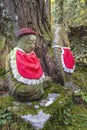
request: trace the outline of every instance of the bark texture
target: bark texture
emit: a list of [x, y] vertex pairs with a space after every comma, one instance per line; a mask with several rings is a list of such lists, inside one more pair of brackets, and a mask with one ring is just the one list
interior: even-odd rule
[[[69, 47], [69, 42], [67, 34], [64, 28], [64, 25], [63, 24], [59, 24], [55, 31], [54, 37], [53, 40], [53, 46], [56, 45], [58, 45], [62, 47]], [[57, 71], [60, 75], [60, 79], [63, 79], [63, 82], [66, 82], [71, 80], [71, 74], [64, 72], [62, 65], [61, 58], [61, 49], [59, 48], [55, 48], [53, 49], [54, 51], [55, 57], [57, 69], [59, 71]]]
[[[0, 27], [4, 32], [5, 35], [9, 34], [10, 40], [12, 41], [9, 41], [13, 44], [15, 42], [11, 42], [16, 40], [14, 38], [16, 35], [16, 31], [17, 33], [18, 29], [26, 27], [31, 28], [36, 31], [37, 40], [36, 47], [36, 52], [41, 61], [42, 66], [45, 73], [49, 76], [51, 76], [54, 81], [63, 85], [63, 81], [58, 77], [60, 77], [60, 73], [58, 72], [57, 71], [56, 65], [54, 59], [51, 55], [49, 49], [50, 51], [52, 40], [52, 36], [50, 28], [50, 24], [46, 11], [46, 5], [45, 0], [10, 0], [1, 0], [0, 3], [0, 8], [1, 12], [0, 16], [2, 21], [2, 23]], [[2, 26], [3, 22], [4, 24], [3, 29]], [[15, 44], [14, 45], [15, 47]]]

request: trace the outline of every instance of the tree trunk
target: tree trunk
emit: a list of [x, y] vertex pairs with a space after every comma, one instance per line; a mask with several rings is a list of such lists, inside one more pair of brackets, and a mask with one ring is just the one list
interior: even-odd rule
[[51, 22], [51, 1], [50, 0], [46, 0], [46, 12], [49, 22], [50, 24]]
[[[2, 23], [1, 22], [0, 28], [2, 28], [2, 30], [0, 32], [4, 31], [4, 35], [8, 36], [9, 39], [10, 37], [10, 41], [9, 42], [13, 44], [16, 39], [16, 38], [14, 39], [15, 35], [16, 37], [16, 32], [21, 28], [27, 27], [35, 30], [37, 34], [36, 33], [37, 39], [36, 48], [36, 52], [41, 61], [42, 66], [45, 73], [50, 76], [52, 77], [53, 81], [59, 83], [63, 85], [63, 80], [60, 75], [59, 71], [57, 71], [56, 64], [52, 55], [51, 57], [52, 51], [51, 47], [52, 39], [52, 34], [50, 28], [50, 24], [49, 19], [46, 13], [45, 8], [45, 0], [10, 0], [1, 0], [0, 3], [0, 7], [1, 13], [0, 15]], [[9, 37], [8, 35], [6, 34], [9, 34]], [[3, 24], [4, 22], [4, 26]], [[15, 47], [15, 44], [14, 45]]]
[[[62, 52], [61, 48], [66, 47], [70, 47], [70, 44], [68, 39], [67, 32], [66, 33], [65, 28], [63, 22], [63, 3], [64, 1], [62, 0], [58, 0], [60, 1], [56, 1], [56, 3], [58, 6], [58, 13], [56, 14], [57, 22], [56, 29], [55, 31], [53, 40], [53, 48], [55, 56], [56, 64], [58, 71], [58, 72], [60, 75], [61, 79], [63, 79], [64, 85], [66, 87], [72, 88], [73, 87], [72, 80], [72, 74], [64, 71], [62, 63], [61, 52], [62, 54], [61, 50]], [[58, 46], [56, 47], [54, 47], [54, 46]], [[57, 13], [57, 10], [56, 11]]]

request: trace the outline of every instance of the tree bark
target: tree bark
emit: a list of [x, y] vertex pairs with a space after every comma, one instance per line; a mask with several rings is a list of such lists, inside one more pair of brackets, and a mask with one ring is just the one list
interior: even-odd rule
[[[56, 45], [63, 47], [70, 47], [70, 45], [67, 33], [65, 30], [65, 29], [63, 21], [63, 4], [64, 0], [58, 0], [60, 1], [56, 1], [56, 3], [58, 6], [58, 13], [56, 15], [57, 19], [57, 23], [54, 35], [53, 42], [53, 46]], [[72, 74], [70, 73], [65, 72], [62, 66], [61, 57], [61, 50], [58, 46], [58, 48], [53, 48], [55, 56], [56, 64], [57, 70], [58, 68], [58, 73], [60, 74], [60, 78], [63, 80], [64, 84], [65, 87], [72, 88], [73, 84], [72, 83]]]
[[46, 12], [49, 22], [50, 24], [51, 22], [51, 1], [50, 0], [46, 0]]
[[[50, 22], [46, 13], [46, 11], [45, 0], [1, 0], [0, 3], [0, 8], [1, 12], [0, 16], [2, 21], [3, 21], [0, 27], [2, 27], [2, 24], [5, 23], [2, 30], [4, 30], [6, 36], [9, 31], [9, 36], [11, 39], [10, 43], [14, 44], [13, 43], [15, 42], [11, 42], [17, 40], [13, 38], [16, 36], [16, 32], [21, 28], [27, 27], [32, 29], [36, 31], [37, 40], [36, 47], [36, 52], [41, 61], [42, 66], [44, 71], [47, 75], [52, 77], [53, 81], [59, 83], [63, 85], [63, 81], [61, 77], [60, 79], [60, 74], [57, 70], [55, 60], [54, 62], [54, 57], [52, 57], [50, 52], [52, 52], [51, 46], [52, 40], [52, 34], [50, 28]], [[6, 21], [8, 24], [10, 20], [10, 25], [9, 27], [7, 23], [6, 25]], [[2, 34], [2, 31], [1, 32]]]

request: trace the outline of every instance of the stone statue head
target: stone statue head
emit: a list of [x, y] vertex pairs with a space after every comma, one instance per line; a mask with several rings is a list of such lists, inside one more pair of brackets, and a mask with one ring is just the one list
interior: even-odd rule
[[23, 50], [27, 53], [30, 53], [35, 50], [36, 36], [36, 32], [28, 28], [24, 28], [20, 29], [17, 33], [18, 40], [17, 43], [17, 47], [22, 49]]

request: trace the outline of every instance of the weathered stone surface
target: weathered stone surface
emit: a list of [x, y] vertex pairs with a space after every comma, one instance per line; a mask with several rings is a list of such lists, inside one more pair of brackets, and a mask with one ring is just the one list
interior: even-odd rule
[[[13, 49], [8, 55], [6, 59], [6, 77], [8, 85], [11, 95], [13, 95], [17, 100], [24, 101], [29, 101], [39, 99], [44, 93], [44, 88], [45, 88], [49, 87], [52, 81], [50, 80], [52, 79], [47, 76], [46, 75], [45, 81], [43, 77], [42, 82], [40, 78], [38, 78], [39, 82], [38, 84], [29, 84], [23, 83], [16, 78], [15, 77], [13, 71], [11, 70], [16, 68], [13, 67], [16, 62], [13, 64], [11, 64], [11, 59], [12, 57], [14, 61], [14, 59], [16, 60], [16, 58], [14, 58], [16, 56], [12, 55], [16, 53], [14, 53], [15, 51], [15, 49]], [[20, 49], [21, 49], [27, 54], [29, 54], [33, 52], [35, 48], [35, 43], [36, 37], [32, 35], [31, 36], [29, 35], [24, 35], [26, 36], [22, 36], [17, 43], [17, 47]], [[31, 80], [30, 78], [29, 80]], [[16, 74], [16, 71], [15, 72]]]
[[31, 114], [23, 116], [20, 117], [22, 118], [26, 121], [30, 121], [32, 125], [35, 129], [35, 130], [42, 129], [43, 128], [46, 121], [49, 120], [49, 119], [51, 115], [49, 114], [42, 113], [44, 112], [41, 110], [36, 114], [38, 115], [33, 115]]
[[13, 76], [12, 71], [11, 73], [10, 62], [10, 58], [8, 57], [6, 65], [6, 72], [7, 70], [6, 75], [8, 84], [10, 92], [13, 96], [19, 100], [24, 101], [34, 100], [40, 98], [44, 92], [43, 89], [43, 83], [41, 83], [37, 85], [27, 85], [17, 81]]

